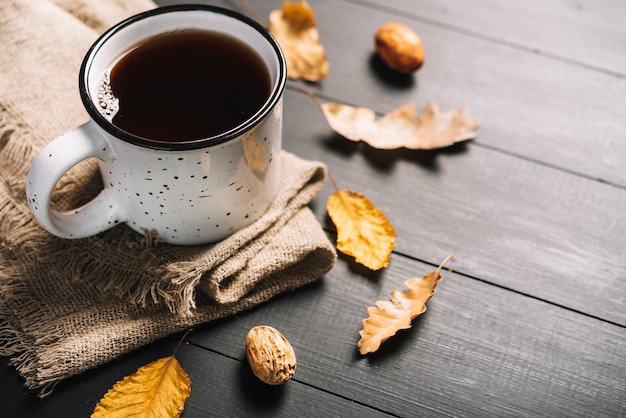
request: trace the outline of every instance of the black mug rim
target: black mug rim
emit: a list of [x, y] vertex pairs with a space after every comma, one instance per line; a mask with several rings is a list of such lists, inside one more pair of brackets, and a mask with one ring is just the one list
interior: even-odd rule
[[[168, 151], [201, 149], [218, 145], [234, 139], [249, 131], [259, 124], [271, 113], [281, 100], [287, 80], [285, 57], [278, 43], [265, 27], [254, 20], [238, 12], [217, 6], [194, 4], [183, 4], [155, 8], [132, 16], [114, 25], [107, 30], [94, 42], [85, 55], [79, 73], [79, 91], [82, 102], [89, 115], [100, 127], [113, 136], [128, 143], [151, 149]], [[147, 139], [130, 133], [115, 126], [103, 116], [92, 99], [87, 81], [87, 76], [93, 59], [103, 45], [115, 34], [122, 29], [138, 21], [158, 15], [174, 12], [186, 12], [188, 11], [205, 11], [225, 15], [236, 19], [252, 27], [265, 38], [274, 50], [278, 61], [278, 75], [270, 96], [261, 109], [252, 117], [231, 130], [214, 136], [195, 140], [180, 142], [167, 142]]]

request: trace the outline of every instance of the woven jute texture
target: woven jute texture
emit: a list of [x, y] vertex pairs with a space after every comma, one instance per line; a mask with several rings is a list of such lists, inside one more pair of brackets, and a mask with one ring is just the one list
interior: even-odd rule
[[[64, 240], [51, 235], [41, 228], [32, 216], [25, 197], [25, 181], [30, 165], [43, 146], [57, 136], [85, 122], [87, 118], [78, 94], [77, 75], [84, 54], [102, 31], [128, 16], [156, 6], [145, 0], [3, 0], [0, 4], [0, 214], [0, 355], [9, 357], [29, 388], [37, 390], [41, 397], [48, 396], [60, 380], [107, 362], [126, 352], [168, 335], [254, 307], [281, 293], [315, 281], [332, 268], [336, 259], [336, 251], [307, 205], [323, 187], [327, 173], [323, 164], [302, 159], [286, 152], [281, 153], [283, 170], [279, 194], [267, 212], [251, 226], [216, 244], [202, 246], [180, 247], [160, 243], [154, 234], [139, 235], [122, 224], [98, 236], [77, 240]], [[86, 161], [73, 168], [58, 184], [53, 199], [57, 207], [70, 209], [88, 201], [103, 187], [95, 162]]]

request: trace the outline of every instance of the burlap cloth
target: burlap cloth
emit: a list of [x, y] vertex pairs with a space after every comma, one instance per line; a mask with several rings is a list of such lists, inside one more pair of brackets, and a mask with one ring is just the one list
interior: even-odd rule
[[[87, 117], [78, 95], [77, 76], [83, 55], [100, 32], [129, 15], [154, 7], [148, 0], [3, 0], [0, 4], [0, 211], [0, 355], [9, 356], [30, 389], [38, 389], [41, 397], [47, 396], [58, 381], [104, 363], [122, 354], [169, 334], [251, 308], [280, 293], [315, 281], [333, 266], [336, 256], [335, 250], [307, 205], [323, 186], [327, 172], [321, 163], [306, 161], [286, 152], [282, 153], [283, 173], [280, 193], [268, 211], [253, 225], [215, 245], [184, 247], [159, 244], [157, 237], [140, 235], [121, 225], [99, 236], [80, 240], [63, 240], [50, 235], [41, 228], [30, 213], [25, 197], [25, 176], [36, 154], [50, 140], [85, 121]], [[60, 181], [55, 197], [57, 205], [72, 207], [89, 200], [102, 186], [95, 163], [87, 162], [76, 167]]]

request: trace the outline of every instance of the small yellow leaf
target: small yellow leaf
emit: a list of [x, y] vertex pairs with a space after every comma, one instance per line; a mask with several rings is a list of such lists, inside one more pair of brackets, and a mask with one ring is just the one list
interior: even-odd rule
[[270, 13], [268, 29], [280, 45], [284, 53], [287, 65], [287, 74], [290, 79], [303, 79], [309, 81], [318, 81], [326, 78], [328, 74], [329, 64], [326, 58], [325, 50], [320, 40], [315, 19], [315, 14], [306, 1], [294, 2], [285, 1], [281, 10], [275, 10]]
[[410, 278], [403, 283], [409, 288], [402, 292], [394, 289], [390, 295], [390, 301], [376, 301], [376, 307], [368, 307], [369, 317], [363, 320], [363, 328], [359, 333], [361, 337], [357, 344], [359, 352], [363, 355], [377, 351], [382, 343], [394, 335], [400, 330], [410, 328], [412, 320], [426, 311], [426, 303], [435, 292], [435, 287], [442, 277], [440, 271], [443, 266], [453, 256], [448, 256], [436, 270], [427, 274], [420, 278]]
[[355, 261], [373, 270], [377, 270], [388, 266], [391, 253], [395, 245], [396, 232], [383, 213], [372, 204], [364, 195], [352, 190], [340, 190], [331, 195], [327, 203], [328, 214], [337, 228], [337, 249], [345, 254], [355, 257]]
[[420, 115], [416, 117], [416, 104], [410, 103], [396, 109], [377, 119], [374, 111], [370, 109], [361, 107], [354, 107], [330, 102], [325, 104], [313, 97], [316, 102], [320, 107], [330, 127], [336, 132], [348, 139], [355, 141], [363, 141], [378, 149], [395, 149], [403, 147], [410, 149], [432, 149], [446, 147], [458, 142], [476, 138], [475, 130], [479, 128], [479, 122], [472, 118], [467, 107], [462, 107], [441, 113], [436, 103], [432, 101], [424, 108]]
[[190, 393], [190, 379], [180, 365], [177, 359], [173, 356], [162, 358], [140, 368], [133, 374], [116, 383], [98, 403], [91, 417], [95, 418], [102, 417], [118, 417], [122, 418], [131, 417], [179, 417], [184, 409], [184, 404]]

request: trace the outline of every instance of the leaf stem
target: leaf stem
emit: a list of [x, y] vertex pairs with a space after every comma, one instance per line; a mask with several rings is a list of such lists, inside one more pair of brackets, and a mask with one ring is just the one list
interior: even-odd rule
[[300, 86], [295, 86], [295, 91], [302, 93], [308, 96], [320, 107], [323, 105], [322, 101], [317, 97], [313, 91], [307, 88]]
[[340, 191], [338, 186], [334, 178], [334, 177], [330, 171], [328, 172], [328, 176], [336, 192], [338, 192]]
[[190, 333], [193, 329], [194, 328], [189, 328], [178, 342], [176, 347], [175, 348], [173, 354], [172, 352], [172, 357], [175, 355], [185, 339]]
[[442, 261], [437, 269], [438, 275], [440, 271], [445, 263], [455, 257], [452, 255], [450, 255], [447, 257]]

